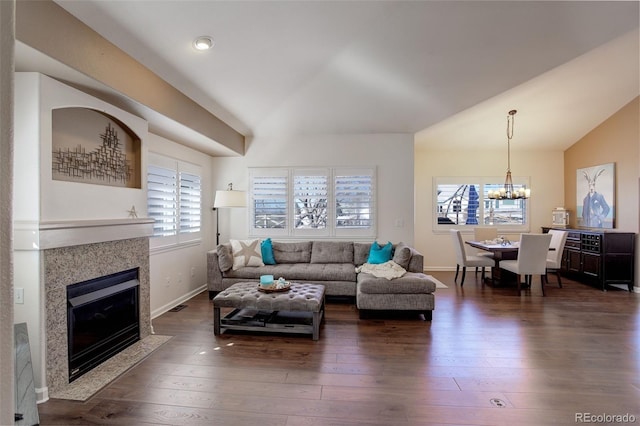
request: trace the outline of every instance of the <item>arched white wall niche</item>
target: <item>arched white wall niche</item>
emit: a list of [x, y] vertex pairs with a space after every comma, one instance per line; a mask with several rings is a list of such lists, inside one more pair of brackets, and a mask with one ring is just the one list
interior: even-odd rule
[[63, 181], [132, 188], [141, 188], [141, 139], [132, 129], [115, 117], [104, 112], [89, 108], [77, 107], [66, 107], [52, 110], [52, 179]]

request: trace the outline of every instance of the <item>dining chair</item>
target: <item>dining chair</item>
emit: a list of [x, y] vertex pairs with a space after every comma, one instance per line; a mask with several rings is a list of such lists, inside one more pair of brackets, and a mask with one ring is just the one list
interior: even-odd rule
[[482, 267], [482, 279], [484, 282], [485, 274], [485, 267], [492, 267], [496, 265], [493, 259], [485, 256], [480, 256], [468, 255], [465, 249], [465, 243], [459, 230], [451, 229], [450, 231], [456, 255], [456, 274], [453, 282], [457, 282], [458, 275], [460, 267], [462, 266], [462, 276], [460, 285], [463, 286], [466, 273], [466, 267]]
[[[474, 241], [483, 242], [481, 241], [493, 240], [497, 239], [498, 235], [498, 231], [497, 227], [487, 226], [480, 226], [474, 228]], [[492, 258], [494, 257], [494, 253], [482, 250], [476, 253], [477, 256], [482, 256]], [[478, 272], [478, 267], [476, 267], [476, 275]]]
[[521, 276], [525, 276], [525, 284], [531, 287], [533, 275], [541, 275], [541, 284], [543, 296], [545, 296], [544, 281], [544, 277], [546, 273], [546, 261], [550, 246], [552, 235], [548, 234], [521, 234], [519, 244], [517, 260], [503, 260], [499, 262], [499, 268], [509, 271], [518, 275], [518, 291], [520, 294], [521, 288]]
[[[552, 229], [547, 232], [552, 235], [550, 246], [550, 250], [548, 252], [546, 260], [546, 272], [555, 272], [558, 282], [559, 287], [562, 288], [560, 272], [563, 253], [568, 234], [568, 231], [556, 230]], [[548, 278], [545, 273], [545, 279], [548, 285]]]

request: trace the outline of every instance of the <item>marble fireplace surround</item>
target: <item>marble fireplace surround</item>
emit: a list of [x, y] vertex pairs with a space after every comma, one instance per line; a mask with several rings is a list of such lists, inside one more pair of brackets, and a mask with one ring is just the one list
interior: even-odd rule
[[[140, 340], [151, 334], [150, 303], [149, 245], [148, 235], [150, 226], [145, 222], [138, 232], [131, 232], [139, 223], [130, 222], [126, 224], [116, 224], [116, 228], [125, 228], [130, 238], [116, 240], [93, 242], [101, 229], [105, 227], [118, 234], [117, 230], [106, 224], [100, 224], [95, 233], [96, 227], [62, 227], [58, 225], [49, 228], [54, 236], [57, 231], [62, 231], [68, 236], [67, 241], [74, 245], [42, 249], [44, 287], [45, 291], [46, 321], [45, 332], [47, 384], [51, 395], [69, 384], [68, 357], [67, 308], [66, 287], [72, 284], [134, 268], [139, 268], [139, 278]], [[106, 232], [105, 236], [96, 239], [113, 238], [114, 232]], [[86, 238], [77, 235], [78, 231], [91, 234]], [[82, 240], [93, 241], [83, 245]], [[40, 228], [41, 235], [45, 229]]]

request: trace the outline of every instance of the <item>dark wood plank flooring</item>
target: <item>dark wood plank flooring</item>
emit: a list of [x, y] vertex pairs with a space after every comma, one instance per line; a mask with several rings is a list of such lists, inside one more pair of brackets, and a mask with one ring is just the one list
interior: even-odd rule
[[532, 289], [518, 296], [514, 288], [492, 288], [479, 283], [470, 269], [463, 290], [453, 282], [453, 272], [432, 273], [450, 287], [436, 291], [436, 309], [431, 323], [400, 315], [387, 315], [360, 321], [356, 308], [349, 303], [328, 303], [320, 340], [313, 342], [309, 336], [226, 333], [216, 338], [213, 334], [212, 305], [204, 292], [186, 303], [188, 307], [178, 312], [169, 312], [153, 320], [156, 333], [176, 336], [169, 342], [86, 402], [51, 400], [38, 406], [41, 425], [102, 424], [125, 425], [284, 425], [289, 426], [374, 425], [574, 425], [580, 412], [595, 415], [633, 415], [640, 424], [640, 295], [623, 291], [603, 291], [563, 278], [564, 289], [557, 288], [553, 275], [543, 299], [537, 279]]

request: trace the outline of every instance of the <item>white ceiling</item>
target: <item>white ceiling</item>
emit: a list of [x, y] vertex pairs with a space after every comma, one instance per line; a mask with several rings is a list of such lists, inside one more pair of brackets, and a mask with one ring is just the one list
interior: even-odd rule
[[[277, 134], [392, 133], [416, 133], [417, 148], [504, 147], [507, 110], [517, 108], [514, 142], [526, 149], [566, 148], [639, 94], [639, 10], [637, 2], [416, 1], [147, 1], [55, 0], [61, 6], [198, 103], [245, 135]], [[195, 36], [212, 35], [217, 45], [208, 52], [197, 52], [190, 46]]]

